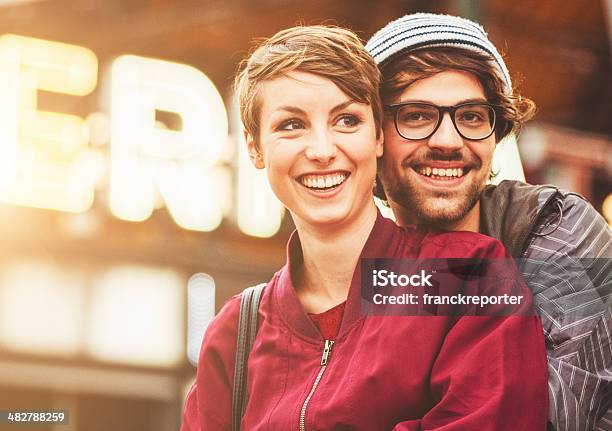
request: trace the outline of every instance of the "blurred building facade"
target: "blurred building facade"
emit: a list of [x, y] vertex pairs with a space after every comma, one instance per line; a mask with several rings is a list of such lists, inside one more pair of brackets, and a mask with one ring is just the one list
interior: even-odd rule
[[109, 0], [51, 0], [0, 2], [0, 84], [4, 92], [0, 108], [0, 409], [69, 409], [70, 425], [59, 430], [161, 430], [178, 429], [183, 399], [196, 371], [186, 358], [188, 279], [198, 272], [214, 277], [216, 308], [248, 285], [267, 280], [284, 261], [284, 246], [293, 225], [265, 186], [265, 177], [251, 169], [240, 141], [240, 128], [230, 90], [233, 73], [256, 37], [265, 37], [298, 22], [308, 24], [325, 22], [348, 26], [366, 39], [393, 18], [416, 11], [454, 13], [480, 21], [506, 56], [511, 75], [523, 93], [538, 104], [538, 116], [518, 139], [528, 182], [551, 183], [581, 193], [612, 222], [612, 100], [609, 2], [545, 0], [438, 1], [340, 1], [235, 0], [231, 1]]

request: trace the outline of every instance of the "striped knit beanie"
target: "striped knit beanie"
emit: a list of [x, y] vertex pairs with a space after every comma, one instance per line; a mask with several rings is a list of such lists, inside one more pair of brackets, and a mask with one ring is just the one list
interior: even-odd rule
[[407, 15], [389, 23], [375, 34], [366, 44], [366, 48], [379, 66], [396, 55], [423, 48], [436, 47], [460, 47], [488, 55], [494, 59], [499, 71], [504, 79], [507, 93], [512, 93], [512, 83], [506, 65], [495, 47], [488, 38], [487, 34], [482, 26], [470, 20], [464, 18], [448, 15], [424, 13], [417, 13]]

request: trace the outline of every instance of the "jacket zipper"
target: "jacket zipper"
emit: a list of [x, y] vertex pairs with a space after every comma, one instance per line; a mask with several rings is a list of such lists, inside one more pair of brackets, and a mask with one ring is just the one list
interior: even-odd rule
[[321, 363], [320, 362], [321, 367], [316, 377], [312, 387], [302, 406], [300, 414], [299, 425], [299, 431], [306, 431], [305, 425], [305, 421], [307, 408], [310, 401], [318, 385], [327, 366], [331, 352], [334, 341], [330, 340], [325, 340], [325, 346], [322, 354]]

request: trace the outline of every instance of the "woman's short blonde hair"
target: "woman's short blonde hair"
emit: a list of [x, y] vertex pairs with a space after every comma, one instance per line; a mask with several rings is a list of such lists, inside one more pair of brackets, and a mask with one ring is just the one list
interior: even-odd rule
[[379, 93], [380, 73], [377, 66], [357, 35], [350, 30], [334, 26], [315, 26], [298, 26], [283, 30], [271, 37], [262, 41], [242, 63], [235, 79], [234, 88], [239, 100], [241, 119], [247, 132], [258, 141], [262, 100], [259, 96], [259, 87], [262, 82], [296, 71], [312, 73], [329, 79], [354, 101], [371, 105], [378, 138], [381, 128], [383, 112]]

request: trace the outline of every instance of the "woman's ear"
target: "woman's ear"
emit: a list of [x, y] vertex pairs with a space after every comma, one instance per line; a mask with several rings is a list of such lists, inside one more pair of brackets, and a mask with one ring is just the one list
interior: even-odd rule
[[247, 147], [250, 159], [254, 166], [258, 169], [262, 169], [265, 167], [262, 154], [255, 141], [254, 137], [248, 132], [244, 131]]
[[376, 141], [376, 157], [382, 157], [384, 150], [384, 136], [382, 128], [381, 128], [379, 132], [379, 135]]

